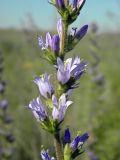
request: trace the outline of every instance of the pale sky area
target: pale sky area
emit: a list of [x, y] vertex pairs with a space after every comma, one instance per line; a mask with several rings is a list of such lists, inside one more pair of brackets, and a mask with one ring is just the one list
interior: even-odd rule
[[[46, 1], [48, 0], [0, 0], [0, 28], [7, 28], [11, 27], [16, 28], [21, 28], [24, 26], [23, 21], [25, 22], [26, 26], [30, 26], [27, 23], [27, 13], [30, 13], [32, 16], [39, 29], [51, 30], [52, 28], [56, 26], [56, 22], [58, 18], [59, 17], [55, 8]], [[92, 22], [97, 22], [97, 23], [102, 31], [107, 30], [114, 30], [114, 31], [120, 28], [120, 1], [118, 0], [86, 0], [86, 5], [85, 3], [84, 7], [81, 12], [81, 15], [73, 25], [74, 26], [80, 26], [84, 24], [88, 24], [88, 25]]]

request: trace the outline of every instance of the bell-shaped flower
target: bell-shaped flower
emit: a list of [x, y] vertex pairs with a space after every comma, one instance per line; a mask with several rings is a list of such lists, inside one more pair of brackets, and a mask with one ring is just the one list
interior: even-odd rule
[[41, 150], [41, 154], [42, 160], [55, 160], [55, 158], [54, 157], [50, 157], [49, 154], [48, 150], [43, 150], [45, 149]]
[[47, 114], [44, 106], [41, 101], [39, 97], [35, 98], [37, 99], [33, 99], [33, 101], [31, 101], [29, 105], [28, 106], [28, 107], [32, 112], [35, 117], [38, 121], [42, 121], [42, 122], [46, 120], [47, 118]]
[[40, 77], [35, 77], [34, 81], [35, 83], [35, 85], [36, 83], [38, 87], [41, 95], [46, 98], [47, 98], [51, 97], [54, 91], [53, 87], [50, 83], [49, 78], [50, 80], [50, 75], [49, 75], [46, 73]]
[[54, 94], [52, 97], [53, 104], [54, 106], [52, 111], [52, 115], [53, 119], [59, 121], [57, 122], [62, 122], [63, 120], [68, 107], [72, 104], [72, 101], [67, 101], [66, 96], [65, 94], [62, 94], [59, 99], [59, 100], [58, 102]]
[[61, 18], [59, 21], [58, 19], [57, 28], [58, 34], [52, 36], [49, 32], [47, 33], [46, 34], [46, 39], [44, 43], [44, 41], [41, 35], [41, 37], [38, 37], [38, 41], [39, 45], [43, 51], [44, 50], [51, 51], [55, 53], [56, 54], [60, 53], [59, 52], [60, 46], [60, 33], [62, 30], [62, 23]]
[[85, 66], [86, 68], [87, 63], [82, 61], [83, 62], [81, 62], [79, 57], [74, 57], [76, 58], [71, 58], [67, 59], [64, 63], [60, 58], [57, 58], [57, 78], [60, 83], [63, 84], [67, 83], [70, 79], [71, 78], [75, 79], [74, 80], [74, 81], [79, 79], [84, 72], [85, 70]]
[[59, 52], [60, 40], [59, 35], [55, 35], [53, 36], [48, 32], [46, 35], [46, 40], [45, 44], [44, 41], [42, 37], [38, 37], [38, 41], [39, 45], [40, 46], [42, 50], [49, 50], [49, 49], [55, 53], [57, 54]]

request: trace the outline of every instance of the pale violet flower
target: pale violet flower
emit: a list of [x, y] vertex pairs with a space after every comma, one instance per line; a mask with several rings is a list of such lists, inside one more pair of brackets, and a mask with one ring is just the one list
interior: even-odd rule
[[59, 121], [57, 122], [61, 122], [64, 118], [66, 112], [68, 108], [73, 102], [71, 101], [67, 101], [66, 96], [65, 94], [62, 94], [59, 99], [59, 102], [56, 98], [54, 94], [52, 97], [53, 104], [54, 106], [52, 111], [52, 115], [53, 119]]
[[49, 75], [46, 73], [40, 77], [35, 77], [34, 81], [36, 85], [37, 84], [38, 87], [40, 92], [43, 97], [47, 98], [49, 96], [50, 98], [53, 93], [54, 91], [52, 84], [51, 86], [49, 79], [50, 81], [50, 75]]
[[47, 119], [47, 114], [44, 106], [41, 101], [39, 97], [35, 98], [37, 99], [33, 99], [33, 101], [31, 101], [29, 105], [28, 106], [28, 107], [32, 112], [35, 117], [38, 121], [43, 121]]
[[81, 62], [79, 57], [74, 57], [76, 58], [69, 58], [64, 62], [59, 58], [57, 58], [57, 70], [58, 68], [57, 73], [57, 78], [60, 83], [63, 84], [67, 83], [70, 79], [72, 77], [75, 79], [73, 80], [78, 80], [84, 72], [85, 68], [87, 64], [88, 63], [81, 61], [83, 62]]
[[60, 19], [57, 24], [57, 28], [58, 34], [52, 36], [49, 32], [47, 33], [46, 34], [46, 39], [44, 43], [44, 41], [41, 35], [41, 37], [38, 37], [38, 41], [39, 45], [40, 46], [42, 50], [49, 50], [49, 49], [55, 53], [58, 54], [59, 53], [60, 45], [60, 36], [62, 28], [62, 23], [61, 19]]
[[54, 157], [50, 157], [49, 154], [48, 150], [43, 150], [45, 149], [41, 150], [41, 154], [42, 160], [55, 160], [55, 158]]

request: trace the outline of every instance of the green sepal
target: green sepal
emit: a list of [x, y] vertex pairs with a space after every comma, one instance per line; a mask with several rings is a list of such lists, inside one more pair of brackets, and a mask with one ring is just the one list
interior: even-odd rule
[[45, 59], [49, 61], [51, 64], [55, 65], [56, 64], [57, 56], [56, 54], [55, 56], [55, 53], [49, 50], [44, 50], [44, 54], [43, 54]]
[[48, 119], [47, 119], [45, 120], [43, 121], [45, 122], [41, 122], [41, 127], [45, 130], [53, 134], [55, 131], [55, 126], [52, 120]]
[[69, 144], [66, 144], [64, 148], [64, 160], [72, 160], [71, 156], [72, 152], [71, 148], [70, 148]]
[[77, 149], [72, 153], [71, 158], [74, 159], [86, 151], [82, 149]]
[[49, 98], [44, 102], [46, 102], [46, 106], [50, 109], [53, 109], [54, 106], [51, 98]]
[[49, 118], [48, 120], [48, 118], [42, 122], [41, 123], [42, 130], [43, 129], [47, 131], [52, 134], [54, 134], [59, 131], [57, 130], [61, 130], [59, 128], [60, 122], [59, 124], [57, 120], [53, 120], [53, 118]]

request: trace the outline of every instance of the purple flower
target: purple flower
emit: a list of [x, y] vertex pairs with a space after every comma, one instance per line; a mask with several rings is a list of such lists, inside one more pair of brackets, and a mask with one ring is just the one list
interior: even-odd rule
[[65, 7], [64, 0], [56, 0], [56, 7], [59, 9], [64, 9]]
[[79, 137], [81, 136], [76, 136], [72, 142], [71, 141], [70, 147], [74, 150], [76, 150], [78, 147], [79, 141]]
[[68, 127], [65, 131], [64, 138], [65, 143], [70, 143], [71, 141], [71, 135]]
[[32, 112], [35, 117], [38, 121], [45, 121], [43, 120], [47, 119], [47, 114], [44, 106], [41, 101], [39, 97], [35, 98], [37, 99], [33, 99], [32, 103], [31, 101], [28, 107], [30, 109], [31, 109]]
[[54, 35], [52, 38], [52, 43], [51, 47], [53, 52], [58, 53], [60, 48], [60, 40], [59, 35]]
[[65, 85], [66, 81], [67, 83], [70, 78], [70, 72], [64, 65], [63, 61], [59, 58], [57, 58], [57, 69], [58, 67], [57, 73], [57, 77], [58, 81], [62, 83], [63, 85], [64, 83]]
[[54, 94], [52, 97], [53, 104], [54, 106], [52, 111], [52, 115], [53, 119], [59, 121], [57, 122], [61, 122], [64, 118], [67, 108], [72, 104], [72, 101], [67, 101], [66, 99], [66, 95], [64, 94], [62, 94], [59, 99], [59, 103], [57, 100]]
[[54, 92], [53, 88], [50, 83], [49, 81], [50, 77], [46, 72], [45, 74], [40, 77], [35, 77], [34, 81], [37, 85], [42, 96], [46, 98], [49, 96], [50, 98], [53, 92]]
[[82, 39], [86, 34], [88, 29], [88, 25], [84, 25], [83, 27], [79, 29], [75, 35], [75, 38], [80, 39]]
[[46, 50], [51, 49], [53, 52], [58, 53], [59, 52], [60, 40], [59, 35], [55, 35], [53, 36], [48, 32], [46, 35], [46, 40], [45, 44], [42, 37], [38, 37], [39, 46], [40, 46], [42, 50]]
[[50, 157], [48, 153], [48, 150], [45, 151], [44, 148], [41, 152], [41, 156], [43, 160], [55, 160], [54, 157]]
[[86, 62], [80, 62], [80, 58], [78, 57], [74, 57], [76, 58], [71, 58], [67, 59], [63, 64], [63, 61], [59, 58], [57, 58], [57, 67], [58, 69], [57, 74], [57, 78], [59, 82], [63, 84], [67, 83], [70, 79], [72, 77], [76, 80], [78, 80], [84, 72], [86, 66]]
[[52, 36], [49, 32], [47, 33], [46, 34], [46, 39], [45, 43], [43, 39], [41, 35], [41, 37], [38, 37], [38, 41], [39, 45], [40, 46], [42, 50], [50, 50], [57, 54], [58, 52], [59, 54], [60, 44], [60, 33], [62, 29], [62, 23], [61, 19], [60, 19], [57, 24], [57, 26], [58, 34]]
[[89, 138], [88, 133], [83, 134], [82, 136], [78, 135], [75, 137], [75, 139], [71, 142], [70, 147], [74, 150], [75, 150], [79, 147], [83, 145], [85, 141]]

